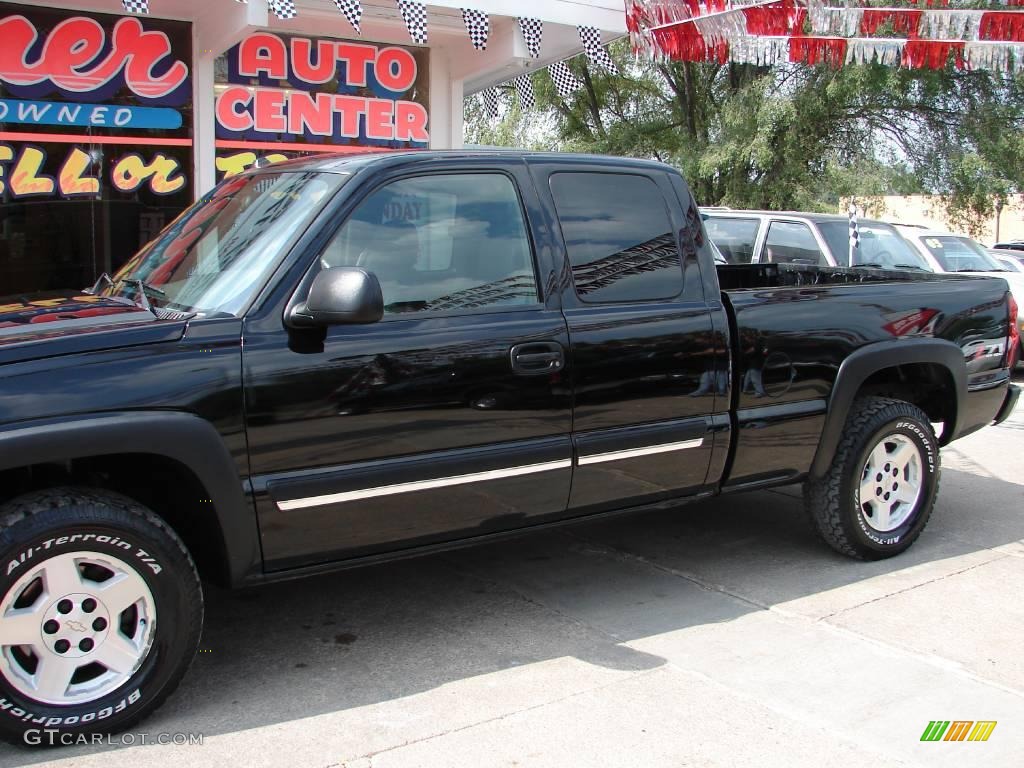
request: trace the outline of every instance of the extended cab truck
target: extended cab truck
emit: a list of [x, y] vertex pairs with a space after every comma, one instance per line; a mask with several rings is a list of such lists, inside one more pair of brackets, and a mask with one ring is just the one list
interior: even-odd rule
[[1017, 329], [1005, 280], [771, 264], [717, 266], [697, 209], [681, 176], [663, 164], [619, 159], [538, 154], [424, 152], [295, 160], [225, 180], [125, 265], [86, 293], [0, 301], [0, 734], [16, 742], [29, 727], [72, 733], [123, 729], [154, 708], [174, 689], [196, 650], [204, 609], [199, 575], [229, 585], [248, 585], [472, 542], [542, 525], [738, 490], [804, 482], [807, 509], [823, 539], [841, 553], [864, 559], [888, 557], [908, 548], [929, 520], [937, 488], [940, 446], [1007, 416], [1019, 393], [1009, 382], [1005, 349]]

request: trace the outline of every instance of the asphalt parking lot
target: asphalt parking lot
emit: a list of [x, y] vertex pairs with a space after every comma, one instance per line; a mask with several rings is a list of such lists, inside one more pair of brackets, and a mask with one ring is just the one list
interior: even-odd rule
[[[798, 488], [749, 494], [546, 532], [483, 547], [236, 593], [209, 592], [203, 649], [179, 692], [130, 737], [135, 742], [39, 751], [0, 746], [0, 766], [314, 766], [775, 766], [1021, 766], [1024, 753], [1024, 409], [1007, 421], [944, 449], [940, 500], [929, 527], [908, 554], [881, 563], [859, 563], [834, 554], [814, 539], [802, 521]], [[998, 724], [987, 742], [920, 742], [930, 720], [995, 720]], [[202, 745], [141, 746], [141, 740], [179, 732], [202, 734]]]

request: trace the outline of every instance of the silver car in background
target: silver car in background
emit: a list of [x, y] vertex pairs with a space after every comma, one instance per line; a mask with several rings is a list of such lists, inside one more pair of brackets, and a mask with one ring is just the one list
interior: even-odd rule
[[860, 245], [854, 252], [851, 265], [849, 247], [850, 237], [849, 218], [844, 215], [797, 212], [779, 212], [702, 208], [701, 212], [708, 236], [718, 247], [728, 262], [736, 264], [751, 263], [788, 263], [824, 266], [855, 266], [886, 269], [932, 271], [927, 262], [901, 236], [891, 224], [863, 218], [858, 223]]

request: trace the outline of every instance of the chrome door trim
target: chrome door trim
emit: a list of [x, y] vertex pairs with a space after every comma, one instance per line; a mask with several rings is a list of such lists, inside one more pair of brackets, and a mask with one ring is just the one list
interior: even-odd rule
[[619, 460], [700, 447], [703, 443], [703, 438], [676, 442], [659, 444], [638, 448], [592, 454], [578, 457], [578, 465], [582, 466], [592, 464]]
[[275, 502], [279, 510], [286, 511], [397, 494], [406, 493], [477, 482], [485, 481], [568, 468], [573, 465], [570, 459], [559, 460], [466, 474], [362, 489], [352, 491], [279, 501]]

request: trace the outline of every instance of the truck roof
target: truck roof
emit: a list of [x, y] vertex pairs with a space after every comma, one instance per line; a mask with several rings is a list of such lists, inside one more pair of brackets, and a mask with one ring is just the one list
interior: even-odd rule
[[[786, 211], [751, 209], [729, 209], [710, 207], [701, 207], [701, 212], [710, 217], [729, 218], [740, 218], [752, 216], [790, 217], [798, 218], [817, 223], [836, 221], [849, 222], [848, 214], [839, 214], [799, 211]], [[858, 223], [864, 224], [895, 226], [887, 222], [858, 216]]]
[[389, 167], [463, 159], [480, 159], [491, 158], [505, 160], [516, 158], [536, 162], [551, 161], [568, 164], [606, 165], [620, 167], [656, 168], [678, 173], [677, 169], [658, 161], [603, 155], [534, 151], [518, 149], [464, 149], [460, 150], [401, 150], [370, 152], [326, 153], [289, 160], [260, 167], [255, 172], [266, 171], [270, 169], [304, 170], [339, 173], [347, 173], [370, 166]]

